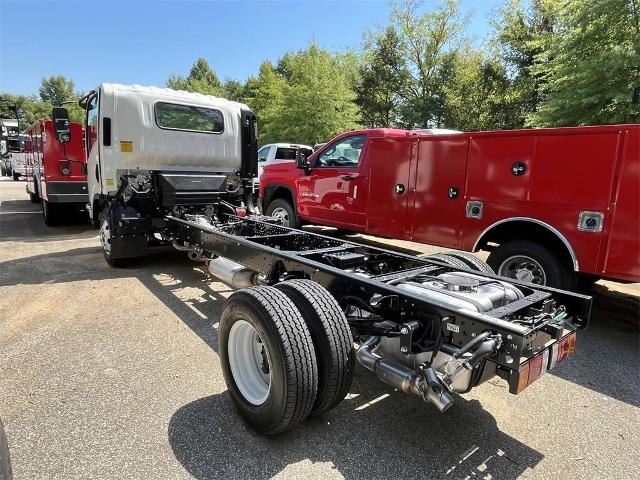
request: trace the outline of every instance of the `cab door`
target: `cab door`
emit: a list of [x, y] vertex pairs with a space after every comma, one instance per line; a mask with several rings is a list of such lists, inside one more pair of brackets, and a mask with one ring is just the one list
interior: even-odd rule
[[314, 161], [309, 174], [301, 176], [297, 181], [298, 193], [298, 207], [299, 211], [305, 219], [322, 224], [361, 231], [365, 224], [365, 213], [366, 191], [368, 176], [365, 168], [361, 161], [365, 157], [364, 152], [367, 137], [364, 133], [343, 137], [323, 149]]
[[461, 228], [465, 197], [466, 168], [468, 148], [468, 140], [463, 137], [423, 137], [418, 140], [418, 148], [413, 196], [408, 217], [411, 221], [410, 238], [415, 241], [450, 247], [459, 247], [461, 240]]

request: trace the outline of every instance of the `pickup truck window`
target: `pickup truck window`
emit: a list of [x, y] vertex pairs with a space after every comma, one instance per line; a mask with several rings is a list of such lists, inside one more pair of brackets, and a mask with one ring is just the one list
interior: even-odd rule
[[354, 135], [343, 139], [330, 146], [319, 156], [315, 166], [318, 167], [343, 167], [352, 168], [357, 167], [364, 144], [366, 135]]
[[160, 128], [181, 130], [196, 131], [206, 133], [222, 133], [224, 129], [224, 125], [222, 112], [218, 110], [196, 106], [159, 102], [155, 104], [155, 111], [156, 123]]
[[258, 162], [262, 162], [263, 163], [267, 161], [269, 152], [271, 147], [267, 146], [262, 148], [258, 151]]

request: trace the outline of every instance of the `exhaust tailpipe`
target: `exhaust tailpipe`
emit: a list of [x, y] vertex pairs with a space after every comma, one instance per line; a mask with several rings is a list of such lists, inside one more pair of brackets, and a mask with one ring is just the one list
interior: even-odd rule
[[235, 288], [243, 288], [258, 285], [258, 273], [232, 261], [222, 257], [218, 257], [210, 261], [208, 265], [208, 269], [210, 273], [218, 278], [223, 282]]
[[372, 352], [380, 344], [380, 337], [373, 336], [363, 343], [357, 351], [356, 358], [361, 365], [375, 373], [380, 380], [399, 390], [416, 395], [436, 406], [440, 412], [444, 412], [452, 405], [453, 400], [439, 380], [434, 369], [430, 368], [426, 370], [424, 376], [404, 365], [393, 360], [384, 358]]

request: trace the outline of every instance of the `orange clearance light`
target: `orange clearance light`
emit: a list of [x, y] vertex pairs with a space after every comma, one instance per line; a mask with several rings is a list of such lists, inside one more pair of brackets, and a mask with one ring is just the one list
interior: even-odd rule
[[575, 349], [576, 336], [576, 332], [572, 332], [572, 333], [565, 337], [559, 342], [557, 355], [557, 359], [556, 363], [560, 363], [573, 354]]
[[527, 363], [521, 365], [520, 369], [518, 373], [518, 379], [516, 391], [515, 393], [517, 394], [524, 390], [528, 386], [529, 371], [530, 365], [528, 361]]

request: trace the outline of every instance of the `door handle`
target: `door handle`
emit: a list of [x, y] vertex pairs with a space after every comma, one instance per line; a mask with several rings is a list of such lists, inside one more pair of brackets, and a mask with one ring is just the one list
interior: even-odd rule
[[350, 181], [355, 179], [356, 177], [357, 179], [357, 174], [347, 174], [340, 177], [345, 181]]
[[459, 193], [458, 188], [454, 187], [450, 187], [448, 191], [448, 196], [450, 199], [454, 199], [458, 197]]
[[403, 194], [405, 191], [405, 186], [402, 184], [397, 184], [394, 189], [396, 194], [399, 195]]
[[95, 173], [96, 181], [99, 182], [100, 180], [99, 175], [99, 171], [98, 164], [96, 164], [95, 167]]

